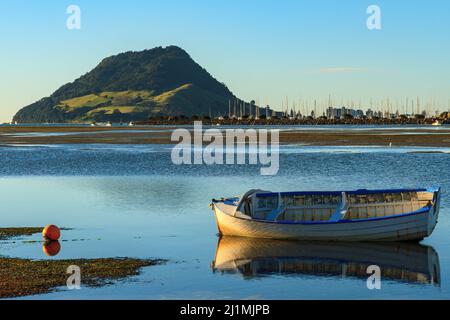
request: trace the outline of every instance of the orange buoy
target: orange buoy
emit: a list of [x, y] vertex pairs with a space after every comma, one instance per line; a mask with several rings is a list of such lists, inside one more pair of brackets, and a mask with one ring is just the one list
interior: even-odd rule
[[60, 230], [57, 226], [53, 225], [47, 225], [43, 230], [42, 234], [44, 238], [55, 241], [60, 239]]
[[49, 242], [45, 242], [42, 248], [44, 253], [48, 256], [54, 256], [58, 254], [60, 252], [61, 248], [59, 241], [47, 241]]

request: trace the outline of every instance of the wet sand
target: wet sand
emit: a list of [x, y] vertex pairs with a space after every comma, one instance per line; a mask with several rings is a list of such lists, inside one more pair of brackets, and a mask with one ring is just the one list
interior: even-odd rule
[[[176, 127], [171, 126], [145, 127], [37, 127], [26, 127], [0, 127], [0, 146], [6, 147], [12, 144], [95, 144], [175, 144], [177, 141], [171, 141], [171, 133]], [[372, 128], [353, 130], [350, 125], [348, 130], [342, 129], [313, 130], [306, 128], [302, 129], [299, 125], [298, 129], [280, 132], [280, 144], [302, 144], [316, 146], [387, 146], [391, 144], [397, 146], [450, 147], [450, 127], [441, 127], [437, 129], [428, 127], [420, 128], [402, 128], [396, 127], [376, 130]], [[216, 127], [225, 130], [226, 126]], [[250, 126], [242, 128], [253, 128]]]

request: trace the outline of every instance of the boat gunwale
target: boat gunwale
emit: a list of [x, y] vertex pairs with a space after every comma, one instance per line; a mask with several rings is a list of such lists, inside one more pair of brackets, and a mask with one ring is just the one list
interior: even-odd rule
[[418, 189], [383, 189], [375, 190], [361, 189], [349, 191], [302, 191], [280, 192], [276, 192], [256, 193], [256, 197], [271, 197], [280, 195], [283, 196], [293, 196], [300, 195], [298, 196], [307, 195], [333, 195], [340, 196], [343, 192], [349, 195], [361, 195], [370, 194], [393, 193], [416, 192], [438, 192], [440, 188], [420, 188]]

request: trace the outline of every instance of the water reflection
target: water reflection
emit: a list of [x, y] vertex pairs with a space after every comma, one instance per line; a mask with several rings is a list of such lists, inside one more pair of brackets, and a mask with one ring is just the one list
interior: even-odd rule
[[378, 265], [381, 269], [381, 278], [397, 281], [419, 284], [440, 286], [440, 269], [438, 253], [432, 247], [415, 243], [343, 243], [299, 242], [230, 237], [222, 237], [219, 241], [212, 267], [214, 272], [240, 274], [246, 279], [274, 275], [286, 275], [293, 276], [306, 275], [352, 277], [367, 279], [368, 275], [366, 271], [369, 265]]
[[43, 245], [42, 249], [45, 255], [50, 257], [58, 255], [61, 249], [61, 245], [60, 245], [59, 241], [55, 240], [57, 241], [45, 241]]

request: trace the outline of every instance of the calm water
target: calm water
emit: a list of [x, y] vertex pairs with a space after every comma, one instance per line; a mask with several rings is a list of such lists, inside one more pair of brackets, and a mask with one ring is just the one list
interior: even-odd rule
[[[118, 282], [114, 285], [96, 289], [86, 288], [76, 291], [65, 290], [32, 298], [132, 298], [143, 299], [186, 298], [203, 299], [224, 298], [247, 299], [273, 299], [450, 298], [450, 215], [448, 191], [450, 187], [450, 150], [421, 148], [315, 147], [287, 146], [282, 148], [279, 174], [272, 177], [260, 176], [258, 166], [174, 166], [170, 159], [170, 146], [67, 145], [59, 146], [0, 147], [0, 194], [2, 215], [1, 226], [36, 226], [51, 223], [74, 229], [63, 233], [62, 251], [52, 259], [107, 257], [169, 258], [167, 265], [145, 268], [140, 276]], [[211, 198], [240, 194], [252, 188], [272, 190], [337, 190], [342, 189], [414, 187], [440, 184], [443, 188], [440, 220], [434, 234], [419, 245], [393, 244], [382, 246], [367, 244], [350, 245], [340, 244], [331, 245], [283, 242], [269, 243], [260, 240], [238, 241], [226, 239], [218, 243], [214, 218], [208, 205]], [[38, 259], [49, 259], [42, 253], [41, 244], [27, 241], [40, 239], [39, 234], [19, 240], [0, 242], [0, 255]], [[384, 272], [381, 290], [367, 290], [364, 269], [371, 264], [379, 264]], [[440, 151], [444, 153], [415, 153], [418, 151]]]

